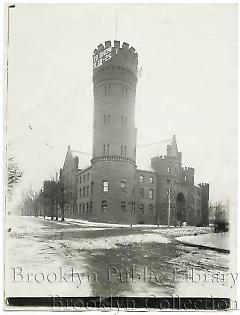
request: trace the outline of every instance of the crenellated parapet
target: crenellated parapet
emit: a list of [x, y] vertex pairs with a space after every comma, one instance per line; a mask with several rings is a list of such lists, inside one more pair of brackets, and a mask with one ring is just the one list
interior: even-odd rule
[[191, 167], [182, 167], [181, 172], [181, 176], [182, 180], [181, 178], [183, 184], [189, 184], [194, 185], [194, 175], [195, 169]]
[[120, 41], [114, 41], [114, 44], [112, 45], [111, 41], [106, 41], [104, 45], [100, 44], [94, 51], [93, 56], [93, 80], [94, 86], [103, 80], [108, 80], [114, 78], [114, 80], [121, 80], [127, 82], [135, 88], [137, 81], [138, 56], [133, 47], [129, 47], [129, 43], [123, 42], [121, 46]]
[[202, 188], [209, 188], [209, 183], [199, 183], [198, 186]]
[[177, 161], [177, 158], [173, 156], [163, 155], [164, 156], [160, 155], [162, 156], [158, 156], [154, 158], [157, 159], [160, 161]]
[[183, 169], [186, 171], [194, 171], [194, 168], [190, 167], [184, 167]]

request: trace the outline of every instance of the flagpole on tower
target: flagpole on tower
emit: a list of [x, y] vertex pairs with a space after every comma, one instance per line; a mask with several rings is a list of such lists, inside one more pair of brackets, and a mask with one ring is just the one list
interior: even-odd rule
[[118, 25], [118, 20], [117, 11], [115, 13], [115, 40], [117, 40], [117, 25], [118, 27], [117, 23]]

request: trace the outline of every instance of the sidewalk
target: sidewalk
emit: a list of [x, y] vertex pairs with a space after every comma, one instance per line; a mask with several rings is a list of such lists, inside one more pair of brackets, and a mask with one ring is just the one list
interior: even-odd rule
[[230, 252], [229, 247], [229, 233], [207, 233], [209, 234], [204, 234], [193, 236], [186, 236], [176, 237], [176, 240], [183, 244], [191, 246], [195, 246], [199, 248], [211, 249], [214, 250], [222, 252], [229, 253]]

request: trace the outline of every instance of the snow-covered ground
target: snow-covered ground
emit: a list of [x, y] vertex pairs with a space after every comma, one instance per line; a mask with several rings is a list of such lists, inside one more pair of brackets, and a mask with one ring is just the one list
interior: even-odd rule
[[[207, 250], [201, 250], [182, 245], [175, 241], [175, 237], [179, 236], [206, 233], [210, 232], [212, 228], [185, 227], [181, 228], [148, 226], [144, 225], [132, 226], [98, 223], [72, 219], [67, 219], [63, 222], [43, 218], [8, 216], [6, 224], [6, 241], [5, 288], [7, 296], [89, 296], [102, 294], [124, 296], [144, 296], [153, 294], [158, 295], [185, 294], [192, 295], [211, 294], [228, 296], [228, 291], [235, 289], [223, 284], [213, 283], [207, 284], [203, 281], [196, 283], [186, 282], [184, 273], [192, 268], [201, 274], [202, 280], [207, 272], [217, 272], [228, 273], [228, 255]], [[125, 283], [119, 281], [119, 274], [126, 269], [130, 271], [133, 267], [140, 271], [146, 267], [157, 275], [160, 280], [150, 283], [143, 280]], [[117, 271], [116, 280], [111, 283], [106, 279], [106, 267]], [[173, 268], [179, 269], [177, 280], [173, 281]], [[94, 281], [93, 276], [95, 272], [98, 276], [98, 281]]]

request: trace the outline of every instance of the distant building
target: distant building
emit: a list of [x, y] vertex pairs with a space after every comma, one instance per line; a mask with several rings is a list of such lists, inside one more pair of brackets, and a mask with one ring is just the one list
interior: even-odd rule
[[93, 59], [94, 122], [93, 127], [93, 155], [88, 167], [83, 169], [79, 168], [80, 157], [76, 151], [72, 151], [69, 146], [65, 160], [64, 165], [60, 172], [60, 177], [63, 184], [65, 193], [68, 197], [65, 207], [65, 216], [103, 222], [134, 224], [138, 223], [147, 224], [169, 224], [173, 225], [185, 222], [189, 224], [208, 224], [209, 184], [194, 185], [194, 169], [189, 167], [182, 167], [182, 156], [177, 147], [176, 137], [173, 136], [172, 143], [167, 146], [167, 154], [163, 156], [156, 156], [151, 159], [151, 171], [137, 169], [136, 160], [136, 148], [137, 130], [135, 126], [135, 104], [137, 77], [138, 56], [134, 48], [125, 43], [120, 46], [120, 41], [114, 41], [113, 47], [108, 40], [103, 47], [102, 43], [94, 50]]

